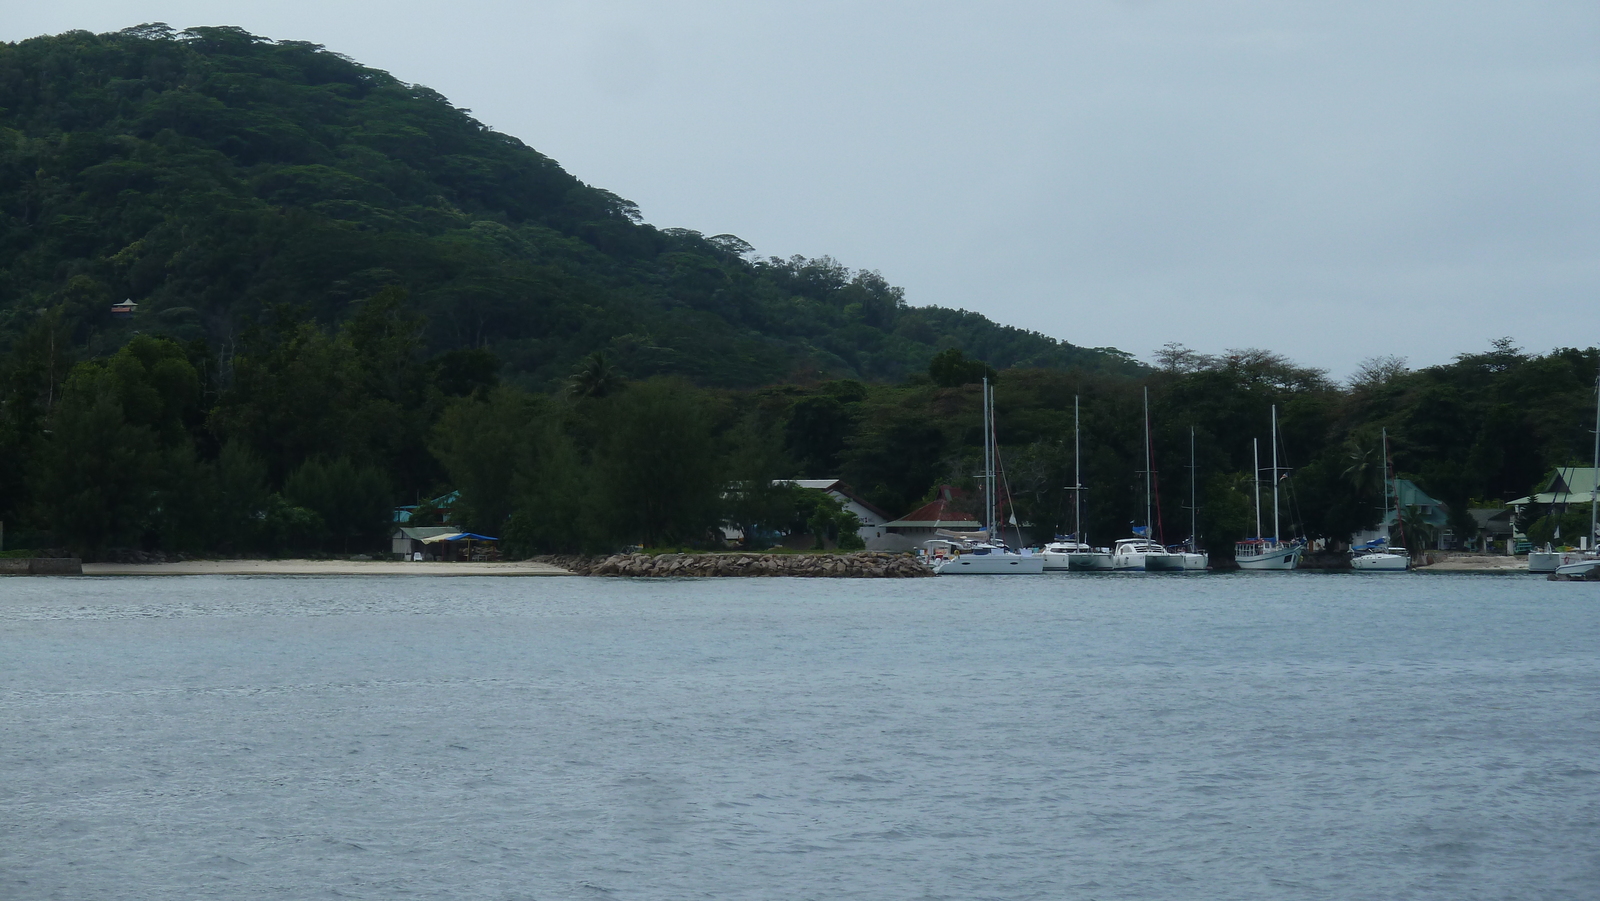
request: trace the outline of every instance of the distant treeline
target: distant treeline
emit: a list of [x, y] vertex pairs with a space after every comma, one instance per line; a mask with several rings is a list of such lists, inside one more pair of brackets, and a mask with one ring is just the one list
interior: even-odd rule
[[1529, 355], [1503, 341], [1449, 364], [1410, 372], [1400, 360], [1372, 360], [1348, 386], [1261, 350], [1206, 357], [1169, 345], [1155, 369], [1137, 377], [1082, 369], [993, 368], [952, 349], [903, 381], [874, 384], [844, 379], [741, 390], [698, 387], [676, 376], [631, 379], [600, 351], [585, 357], [556, 391], [531, 391], [502, 381], [503, 363], [481, 348], [428, 353], [425, 317], [398, 287], [363, 300], [343, 326], [329, 330], [281, 308], [227, 349], [139, 334], [113, 353], [80, 361], [61, 310], [40, 312], [0, 362], [0, 510], [10, 545], [66, 546], [91, 554], [125, 546], [217, 553], [381, 550], [394, 507], [460, 490], [454, 523], [505, 539], [512, 552], [604, 550], [630, 545], [707, 545], [725, 521], [764, 535], [800, 530], [836, 538], [849, 524], [810, 493], [769, 488], [773, 479], [841, 477], [891, 516], [909, 512], [945, 483], [971, 489], [980, 463], [979, 378], [995, 375], [1002, 462], [1019, 517], [1043, 536], [1072, 526], [1074, 398], [1080, 399], [1087, 536], [1108, 542], [1144, 518], [1142, 393], [1149, 388], [1161, 536], [1172, 543], [1188, 536], [1189, 450], [1193, 427], [1201, 541], [1222, 556], [1253, 530], [1251, 439], [1267, 440], [1271, 406], [1278, 406], [1282, 462], [1294, 472], [1283, 493], [1285, 518], [1310, 535], [1342, 539], [1377, 522], [1382, 501], [1380, 429], [1387, 427], [1395, 470], [1450, 506], [1459, 535], [1475, 531], [1466, 510], [1529, 493], [1553, 466], [1587, 460], [1599, 350]]

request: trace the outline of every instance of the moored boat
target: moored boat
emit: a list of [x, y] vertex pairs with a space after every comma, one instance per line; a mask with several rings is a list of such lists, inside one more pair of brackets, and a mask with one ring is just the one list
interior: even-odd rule
[[1155, 571], [1173, 569], [1168, 560], [1172, 555], [1160, 544], [1144, 537], [1118, 539], [1111, 552], [1114, 571]]
[[1069, 558], [1069, 568], [1075, 572], [1109, 572], [1115, 569], [1113, 553], [1107, 548], [1095, 548], [1090, 551], [1072, 554]]
[[1083, 540], [1082, 510], [1084, 489], [1081, 472], [1081, 435], [1079, 413], [1079, 400], [1075, 395], [1074, 402], [1074, 485], [1067, 489], [1073, 493], [1074, 513], [1074, 534], [1066, 536], [1057, 536], [1057, 540], [1048, 544], [1043, 549], [1046, 571], [1111, 571], [1115, 566], [1110, 548], [1095, 547]]
[[1167, 569], [1186, 572], [1205, 571], [1209, 570], [1209, 553], [1198, 549], [1199, 539], [1197, 525], [1198, 500], [1197, 495], [1197, 472], [1195, 442], [1195, 428], [1191, 425], [1191, 458], [1189, 467], [1191, 476], [1190, 519], [1190, 537], [1183, 543], [1173, 548], [1169, 548], [1169, 558], [1164, 562], [1170, 564]]
[[[1589, 536], [1581, 543], [1587, 546], [1577, 551], [1567, 550], [1556, 552], [1547, 544], [1543, 554], [1529, 553], [1529, 572], [1548, 572], [1566, 579], [1590, 579], [1600, 567], [1600, 477], [1596, 477], [1591, 484]], [[1593, 464], [1595, 473], [1600, 476], [1600, 375], [1596, 377], [1596, 410], [1594, 434]], [[1549, 569], [1535, 569], [1536, 556], [1540, 565], [1555, 564]]]
[[1241, 570], [1250, 571], [1291, 570], [1296, 568], [1305, 546], [1299, 542], [1283, 542], [1273, 538], [1256, 538], [1236, 543], [1235, 560]]
[[1204, 571], [1209, 570], [1209, 556], [1207, 552], [1194, 550], [1192, 544], [1178, 546], [1179, 549], [1168, 549], [1167, 569], [1174, 571], [1183, 571], [1187, 572]]
[[1260, 471], [1258, 445], [1253, 444], [1255, 479], [1256, 537], [1237, 542], [1235, 548], [1235, 561], [1242, 571], [1268, 571], [1291, 570], [1296, 568], [1305, 548], [1303, 540], [1285, 542], [1280, 539], [1278, 485], [1280, 468], [1278, 464], [1276, 424], [1276, 406], [1272, 406], [1272, 495], [1274, 532], [1272, 537], [1261, 537]]
[[[1411, 569], [1411, 560], [1405, 546], [1389, 548], [1386, 538], [1381, 537], [1351, 550], [1356, 552], [1351, 561], [1352, 569], [1359, 572], [1405, 572]], [[1382, 432], [1382, 442], [1384, 486], [1383, 520], [1386, 530], [1388, 524], [1390, 488], [1394, 486], [1394, 493], [1397, 504], [1399, 499], [1398, 485], [1394, 483], [1393, 476], [1389, 469], [1387, 433], [1386, 427]], [[1404, 525], [1396, 510], [1396, 522], [1403, 544], [1404, 538]]]
[[1562, 559], [1566, 551], [1562, 549], [1557, 549], [1548, 544], [1543, 549], [1530, 551], [1528, 558], [1528, 572], [1533, 573], [1553, 573], [1562, 563]]
[[1144, 395], [1145, 495], [1145, 525], [1132, 527], [1135, 536], [1116, 540], [1112, 549], [1112, 568], [1117, 571], [1159, 571], [1181, 568], [1181, 563], [1174, 565], [1166, 548], [1150, 537], [1157, 533], [1154, 524], [1153, 506], [1154, 490], [1153, 479], [1154, 473], [1150, 426], [1148, 392], [1146, 387]]
[[1365, 551], [1356, 553], [1351, 560], [1352, 569], [1359, 572], [1404, 572], [1410, 569], [1411, 561], [1409, 555], [1404, 548], [1390, 549], [1377, 547]]
[[938, 575], [984, 575], [1039, 574], [1044, 571], [1044, 557], [1025, 549], [1020, 552], [1009, 548], [998, 537], [1000, 519], [997, 474], [999, 470], [999, 450], [994, 427], [994, 408], [990, 381], [986, 378], [982, 382], [983, 402], [982, 419], [984, 434], [984, 486], [986, 530], [970, 536], [942, 532], [949, 540], [928, 541], [929, 561]]
[[1006, 575], [1039, 574], [1044, 571], [1044, 559], [1042, 555], [1033, 554], [1026, 549], [1014, 551], [1002, 544], [987, 542], [967, 542], [953, 548], [951, 553], [934, 566], [938, 575]]
[[1596, 572], [1600, 572], [1600, 557], [1592, 554], [1585, 554], [1583, 558], [1562, 564], [1555, 569], [1553, 575], [1576, 580], [1593, 580]]
[[1045, 544], [1040, 555], [1044, 560], [1044, 571], [1070, 571], [1072, 555], [1091, 553], [1094, 549], [1070, 536], [1058, 536], [1056, 540]]

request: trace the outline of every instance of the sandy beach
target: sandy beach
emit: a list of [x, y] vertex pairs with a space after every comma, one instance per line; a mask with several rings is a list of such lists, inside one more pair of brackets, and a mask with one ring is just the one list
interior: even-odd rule
[[473, 576], [549, 576], [572, 575], [567, 570], [547, 564], [533, 562], [457, 563], [438, 562], [303, 560], [223, 560], [150, 564], [84, 563], [83, 574], [93, 576], [122, 575], [155, 576], [199, 575], [278, 575]]
[[1434, 559], [1433, 564], [1414, 568], [1434, 572], [1519, 572], [1526, 573], [1528, 569], [1528, 558], [1524, 556], [1516, 556], [1430, 552]]

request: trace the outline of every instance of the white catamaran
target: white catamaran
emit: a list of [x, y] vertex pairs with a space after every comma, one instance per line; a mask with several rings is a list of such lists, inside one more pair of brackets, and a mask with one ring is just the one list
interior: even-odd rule
[[1074, 485], [1069, 489], [1074, 495], [1074, 533], [1064, 538], [1059, 536], [1043, 548], [1044, 567], [1045, 571], [1109, 571], [1113, 569], [1113, 556], [1109, 549], [1092, 547], [1085, 539], [1082, 522], [1083, 490], [1080, 455], [1081, 449], [1079, 421], [1079, 397], [1074, 398]]
[[1236, 543], [1235, 559], [1241, 570], [1248, 571], [1294, 570], [1305, 548], [1302, 542], [1285, 542], [1281, 540], [1278, 489], [1280, 468], [1278, 464], [1276, 422], [1276, 405], [1272, 409], [1272, 479], [1273, 537], [1261, 537], [1259, 448], [1254, 442], [1256, 529], [1257, 537]]
[[994, 424], [994, 409], [992, 389], [986, 377], [982, 382], [983, 400], [984, 461], [984, 490], [986, 531], [971, 536], [946, 533], [950, 555], [935, 565], [938, 575], [957, 575], [1038, 574], [1044, 571], [1044, 558], [1040, 555], [1010, 550], [999, 535], [999, 498], [997, 490], [997, 471], [999, 467], [999, 451]]
[[1148, 387], [1144, 392], [1144, 433], [1146, 464], [1144, 472], [1146, 484], [1146, 511], [1145, 524], [1142, 530], [1135, 529], [1135, 537], [1117, 540], [1112, 550], [1113, 568], [1119, 571], [1157, 571], [1182, 569], [1182, 563], [1151, 537], [1155, 530], [1152, 507], [1153, 491], [1153, 472], [1148, 399]]

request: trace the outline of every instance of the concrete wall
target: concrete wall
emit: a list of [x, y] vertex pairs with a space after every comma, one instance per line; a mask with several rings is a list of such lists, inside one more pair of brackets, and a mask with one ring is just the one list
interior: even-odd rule
[[0, 558], [0, 575], [82, 575], [82, 563], [80, 558]]

